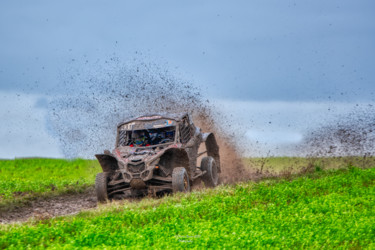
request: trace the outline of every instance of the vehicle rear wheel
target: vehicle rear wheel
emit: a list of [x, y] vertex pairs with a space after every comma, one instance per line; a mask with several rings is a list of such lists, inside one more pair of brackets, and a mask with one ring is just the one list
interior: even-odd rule
[[216, 163], [213, 157], [207, 156], [208, 157], [204, 157], [201, 162], [201, 170], [206, 172], [202, 177], [202, 179], [205, 185], [209, 187], [213, 187], [217, 186], [219, 181], [219, 177], [217, 168]]
[[179, 192], [188, 192], [190, 191], [190, 187], [189, 178], [186, 169], [183, 167], [177, 167], [173, 169], [172, 176], [172, 185], [173, 191], [174, 193]]
[[108, 179], [108, 173], [106, 172], [102, 172], [97, 174], [95, 182], [95, 186], [97, 197], [98, 202], [103, 203], [107, 201], [108, 199], [108, 193], [107, 189]]

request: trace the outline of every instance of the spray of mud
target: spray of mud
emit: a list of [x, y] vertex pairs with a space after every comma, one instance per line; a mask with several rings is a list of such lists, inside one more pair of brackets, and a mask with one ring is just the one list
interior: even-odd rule
[[222, 167], [221, 182], [226, 183], [232, 183], [246, 180], [253, 179], [253, 172], [251, 166], [247, 166], [245, 167], [241, 159], [241, 148], [239, 145], [240, 140], [242, 131], [234, 131], [231, 128], [229, 119], [225, 116], [215, 110], [214, 106], [207, 105], [206, 108], [197, 113], [194, 118], [195, 123], [204, 131], [209, 131], [214, 133], [220, 148], [220, 155]]
[[113, 148], [116, 134], [116, 125], [120, 122], [144, 114], [176, 112], [189, 112], [197, 125], [201, 127], [203, 131], [209, 131], [214, 132], [219, 144], [222, 161], [222, 181], [227, 183], [247, 179], [251, 176], [245, 169], [238, 155], [233, 133], [230, 129], [229, 121], [224, 115], [219, 113], [201, 93], [200, 89], [189, 82], [177, 77], [169, 71], [167, 65], [160, 66], [155, 63], [147, 63], [135, 60], [129, 64], [123, 64], [115, 57], [103, 63], [90, 65], [84, 69], [77, 70], [72, 67], [61, 75], [62, 82], [59, 96], [50, 101], [48, 121], [49, 129], [54, 136], [58, 138], [64, 155], [68, 158], [82, 157], [87, 158], [93, 158], [94, 154]]
[[327, 124], [325, 124], [305, 135], [303, 142], [299, 145], [297, 150], [307, 157], [338, 157], [357, 156], [366, 157], [375, 155], [375, 112], [371, 104], [360, 106], [358, 104], [356, 109], [348, 114], [337, 117], [335, 121]]

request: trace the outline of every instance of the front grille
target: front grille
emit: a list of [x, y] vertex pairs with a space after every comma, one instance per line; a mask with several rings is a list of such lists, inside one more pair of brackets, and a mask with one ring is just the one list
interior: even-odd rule
[[131, 173], [139, 173], [145, 170], [145, 163], [143, 162], [144, 163], [136, 164], [130, 164], [129, 162], [128, 167], [128, 168]]

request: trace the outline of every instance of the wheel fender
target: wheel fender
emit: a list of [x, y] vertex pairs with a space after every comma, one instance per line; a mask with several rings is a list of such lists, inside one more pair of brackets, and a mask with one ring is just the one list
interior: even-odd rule
[[183, 149], [171, 148], [167, 150], [166, 150], [160, 158], [159, 164], [162, 165], [166, 172], [171, 175], [174, 168], [177, 167], [184, 167], [186, 170], [188, 174], [189, 177], [193, 173], [190, 173], [189, 164], [189, 160], [187, 152]]
[[97, 154], [95, 155], [101, 166], [103, 170], [103, 172], [112, 172], [118, 169], [119, 169], [118, 161], [117, 160], [113, 155], [109, 154]]

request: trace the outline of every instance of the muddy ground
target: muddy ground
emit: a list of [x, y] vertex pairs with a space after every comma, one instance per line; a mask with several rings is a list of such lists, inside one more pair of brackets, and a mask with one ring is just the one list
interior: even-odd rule
[[[94, 187], [91, 188], [84, 193], [67, 194], [55, 197], [45, 198], [39, 198], [26, 204], [14, 207], [6, 211], [0, 211], [0, 223], [5, 224], [21, 222], [25, 222], [30, 219], [41, 220], [59, 216], [76, 214], [83, 210], [95, 208], [97, 207], [97, 200]], [[251, 180], [256, 181], [266, 176], [262, 174], [253, 173]], [[195, 182], [192, 191], [202, 189], [203, 185]], [[128, 199], [128, 201], [136, 202], [136, 201], [141, 199]]]
[[0, 211], [0, 223], [6, 224], [16, 222], [23, 222], [29, 219], [33, 218], [37, 220], [50, 218], [58, 216], [76, 214], [82, 210], [87, 209], [94, 208], [97, 206], [97, 202], [95, 194], [95, 190], [92, 188], [83, 193], [71, 194], [67, 194], [55, 197], [47, 198], [40, 198], [36, 200], [32, 201], [28, 204], [16, 207], [8, 211]]

